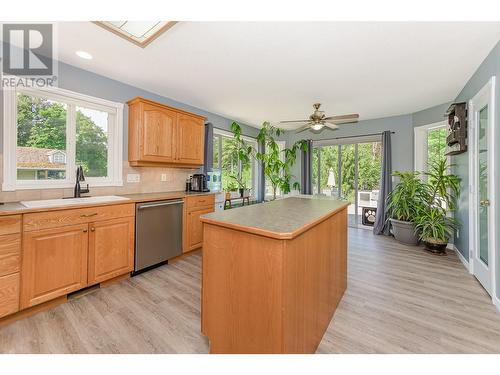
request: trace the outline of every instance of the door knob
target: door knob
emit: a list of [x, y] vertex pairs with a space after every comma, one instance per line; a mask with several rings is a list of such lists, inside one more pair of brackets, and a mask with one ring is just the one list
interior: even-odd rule
[[490, 202], [487, 198], [486, 200], [480, 200], [480, 205], [485, 206], [490, 206]]

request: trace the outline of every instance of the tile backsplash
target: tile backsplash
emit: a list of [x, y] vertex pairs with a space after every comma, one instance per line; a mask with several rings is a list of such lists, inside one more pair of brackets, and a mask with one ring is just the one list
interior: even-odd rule
[[[185, 182], [189, 175], [197, 173], [198, 169], [165, 168], [163, 167], [131, 167], [127, 161], [123, 161], [123, 186], [119, 187], [92, 187], [90, 184], [90, 195], [113, 195], [141, 193], [177, 191], [185, 189]], [[64, 189], [40, 189], [20, 190], [12, 192], [6, 192], [0, 191], [0, 202], [12, 202], [24, 200], [53, 199], [73, 196], [73, 188], [66, 188]], [[136, 174], [140, 175], [140, 182], [127, 182], [127, 174]], [[0, 176], [2, 182], [3, 180], [2, 159], [0, 155]], [[162, 174], [166, 175], [166, 181], [161, 181]]]

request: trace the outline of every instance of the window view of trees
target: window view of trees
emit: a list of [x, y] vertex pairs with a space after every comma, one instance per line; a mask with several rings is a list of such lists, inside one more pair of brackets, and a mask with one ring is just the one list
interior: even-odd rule
[[[18, 157], [18, 179], [40, 179], [40, 177], [47, 179], [58, 179], [65, 178], [67, 131], [66, 126], [68, 108], [66, 104], [30, 95], [18, 94], [17, 101], [17, 135]], [[81, 107], [76, 107], [76, 152], [75, 159], [77, 165], [82, 165], [88, 177], [102, 177], [107, 176], [107, 164], [108, 142], [107, 126], [108, 116], [106, 112], [92, 110]], [[55, 160], [50, 157], [56, 150], [64, 151], [64, 156], [56, 155]], [[59, 162], [64, 159], [64, 163]]]
[[442, 127], [434, 129], [430, 129], [427, 134], [427, 137], [428, 165], [433, 165], [438, 162], [444, 159], [445, 157], [446, 141], [447, 131], [445, 127]]
[[[237, 143], [233, 138], [224, 136], [218, 134], [214, 136], [213, 156], [214, 160], [213, 164], [213, 168], [220, 169], [221, 173], [222, 190], [227, 191], [236, 190], [239, 188], [237, 180], [240, 175], [242, 182], [248, 189], [254, 188], [252, 170], [254, 161], [252, 160], [248, 163], [243, 163], [238, 157], [238, 147]], [[219, 149], [222, 151], [219, 165]]]
[[104, 112], [78, 107], [76, 109], [76, 163], [83, 166], [84, 171], [88, 177], [107, 177], [108, 145], [107, 127], [108, 121], [108, 114]]

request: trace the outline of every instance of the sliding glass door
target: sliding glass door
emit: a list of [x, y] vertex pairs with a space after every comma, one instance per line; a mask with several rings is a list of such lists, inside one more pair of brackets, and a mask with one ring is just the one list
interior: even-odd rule
[[353, 227], [358, 227], [370, 229], [372, 227], [368, 223], [373, 220], [378, 199], [381, 167], [381, 144], [378, 137], [368, 139], [364, 137], [355, 142], [357, 138], [345, 139], [332, 144], [320, 143], [313, 148], [313, 184], [314, 194], [332, 196], [352, 203], [348, 209], [348, 224]]

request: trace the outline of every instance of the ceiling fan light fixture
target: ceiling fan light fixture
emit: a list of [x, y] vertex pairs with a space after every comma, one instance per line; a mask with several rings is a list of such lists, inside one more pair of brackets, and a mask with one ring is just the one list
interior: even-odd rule
[[317, 131], [322, 130], [325, 125], [323, 124], [319, 124], [319, 123], [317, 124], [313, 124], [311, 127], [311, 129]]

